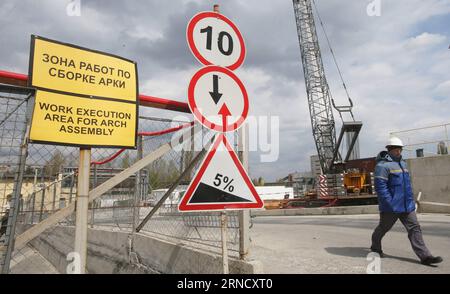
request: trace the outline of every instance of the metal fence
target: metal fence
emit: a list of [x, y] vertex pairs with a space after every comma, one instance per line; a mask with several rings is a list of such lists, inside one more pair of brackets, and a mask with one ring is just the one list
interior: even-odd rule
[[403, 142], [406, 157], [409, 158], [429, 156], [444, 155], [448, 154], [449, 150], [448, 149], [450, 145], [450, 123], [445, 123], [447, 124], [436, 125], [392, 132], [390, 132], [390, 135], [399, 137]]
[[[28, 247], [12, 251], [13, 247], [10, 241], [26, 228], [40, 222], [54, 213], [75, 202], [77, 185], [78, 148], [63, 146], [35, 144], [26, 144], [25, 136], [33, 102], [33, 90], [0, 85], [0, 197], [2, 225], [8, 232], [2, 232], [0, 268], [3, 266], [3, 273], [14, 272], [32, 249]], [[152, 209], [158, 199], [158, 193], [164, 193], [200, 150], [171, 150], [164, 155], [111, 189], [90, 204], [89, 223], [92, 228], [122, 231], [132, 233], [134, 229]], [[142, 228], [141, 233], [196, 246], [211, 251], [220, 252], [221, 241], [220, 214], [216, 212], [188, 213], [178, 213], [177, 204], [196, 169], [195, 167], [177, 189]], [[112, 177], [170, 140], [185, 129], [159, 134], [158, 131], [172, 129], [177, 126], [186, 125], [187, 121], [176, 121], [152, 117], [140, 116], [139, 121], [139, 132], [148, 133], [139, 137], [137, 150], [126, 150], [118, 154], [118, 149], [92, 148], [92, 161], [99, 164], [92, 164], [90, 180], [90, 189], [97, 187]], [[228, 246], [231, 256], [239, 256], [239, 224], [237, 212], [228, 212]], [[189, 144], [198, 147], [213, 135], [203, 128]], [[10, 201], [15, 185], [19, 187], [17, 222], [13, 217], [14, 198]], [[46, 230], [46, 234], [50, 234], [52, 230], [61, 225], [74, 225], [74, 213], [51, 228]], [[20, 172], [21, 148], [29, 153], [21, 158], [25, 160], [21, 175]], [[17, 224], [16, 234], [7, 238], [13, 224]], [[40, 267], [36, 264], [37, 272]]]
[[18, 211], [21, 207], [22, 200], [20, 188], [23, 182], [25, 166], [26, 150], [25, 144], [28, 130], [27, 126], [30, 101], [34, 93], [32, 89], [21, 88], [9, 86], [4, 86], [0, 92], [0, 126], [1, 130], [0, 145], [0, 160], [1, 174], [0, 203], [2, 204], [1, 213], [0, 246], [0, 268], [4, 274], [8, 271], [14, 243], [15, 227], [17, 219]]

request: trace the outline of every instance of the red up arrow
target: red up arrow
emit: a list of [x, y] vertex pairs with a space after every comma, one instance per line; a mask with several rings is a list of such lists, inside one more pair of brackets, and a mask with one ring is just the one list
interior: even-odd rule
[[231, 116], [231, 113], [225, 103], [224, 103], [218, 113], [220, 115], [222, 115], [223, 128], [223, 132], [226, 132], [227, 126], [227, 116]]

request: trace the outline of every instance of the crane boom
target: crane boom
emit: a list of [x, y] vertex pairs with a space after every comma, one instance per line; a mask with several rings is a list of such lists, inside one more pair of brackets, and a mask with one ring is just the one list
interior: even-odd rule
[[340, 154], [336, 150], [336, 138], [335, 123], [332, 111], [331, 99], [332, 99], [328, 84], [326, 79], [316, 30], [312, 10], [311, 0], [293, 0], [296, 23], [301, 52], [305, 83], [309, 107], [313, 135], [323, 173], [329, 173], [333, 168], [335, 156], [340, 158]]

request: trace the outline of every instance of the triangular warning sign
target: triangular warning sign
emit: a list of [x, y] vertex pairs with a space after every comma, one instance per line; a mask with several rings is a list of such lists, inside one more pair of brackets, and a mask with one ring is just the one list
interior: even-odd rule
[[219, 134], [210, 148], [200, 167], [189, 186], [178, 207], [180, 211], [218, 210], [231, 209], [256, 208], [263, 208], [263, 203], [234, 151], [230, 145], [224, 134]]

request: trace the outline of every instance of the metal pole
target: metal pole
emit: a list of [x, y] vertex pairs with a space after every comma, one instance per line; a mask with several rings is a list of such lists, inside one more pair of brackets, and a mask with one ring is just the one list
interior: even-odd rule
[[52, 208], [52, 212], [56, 211], [55, 210], [56, 202], [55, 204], [56, 200], [57, 188], [57, 183], [59, 183], [60, 179], [60, 175], [62, 174], [58, 174], [58, 180], [56, 180], [53, 186], [54, 187], [53, 192], [53, 197]]
[[184, 147], [181, 151], [180, 162], [180, 167], [179, 169], [181, 174], [184, 168]]
[[[248, 254], [248, 250], [250, 241], [249, 236], [250, 211], [246, 210], [238, 210], [239, 226], [239, 237], [240, 242], [239, 247], [240, 259], [245, 259], [246, 255]], [[245, 122], [238, 131], [238, 157], [241, 162], [243, 166], [245, 171], [248, 172], [248, 127]], [[213, 12], [220, 13], [219, 5], [215, 4], [213, 7]]]
[[[226, 211], [222, 211], [221, 214], [221, 226], [222, 248], [222, 252], [223, 270], [223, 274], [228, 274], [229, 272], [228, 260], [227, 239], [227, 216]], [[215, 4], [213, 7], [213, 11], [217, 13], [220, 13], [219, 5]], [[241, 143], [242, 134], [238, 132], [239, 136], [239, 143]], [[240, 211], [239, 213], [241, 217], [241, 214], [245, 211]], [[239, 152], [244, 149], [242, 149], [238, 148], [238, 152]], [[239, 130], [242, 130], [242, 126], [241, 129]]]
[[[140, 202], [141, 191], [140, 186], [141, 188], [141, 170], [139, 170], [135, 175], [135, 186], [134, 197], [133, 206], [132, 227], [132, 234], [133, 238], [136, 228], [137, 223], [138, 225], [140, 212], [138, 206]], [[137, 156], [137, 160], [141, 160], [143, 157], [143, 140], [142, 136], [138, 136], [137, 144], [138, 151]]]
[[[3, 192], [2, 190], [3, 195], [7, 195], [7, 186], [6, 183], [3, 187]], [[2, 203], [2, 207], [6, 204], [4, 203], [8, 200], [5, 198], [4, 197]], [[5, 183], [7, 182], [6, 179], [6, 175], [5, 173], [2, 177], [4, 178]]]
[[39, 216], [39, 223], [42, 219], [43, 204], [45, 200], [45, 191], [46, 187], [45, 180], [45, 169], [43, 165], [41, 168], [41, 192], [42, 190], [41, 202]]
[[30, 224], [32, 224], [34, 223], [34, 219], [35, 201], [36, 190], [37, 180], [37, 169], [35, 166], [34, 182], [33, 186], [33, 190], [32, 199], [33, 197], [32, 204], [31, 219]]
[[[412, 150], [409, 150], [408, 154], [409, 152], [409, 158], [410, 158], [414, 157], [412, 155]], [[408, 147], [410, 143], [410, 138], [408, 137], [407, 139], [408, 143]]]
[[[432, 128], [441, 127], [443, 125], [441, 124], [442, 125], [435, 125], [424, 127], [411, 129], [398, 131], [392, 132], [390, 132], [391, 135], [408, 132], [422, 130]], [[449, 125], [449, 123], [445, 124], [443, 124], [444, 125]]]
[[70, 186], [69, 199], [69, 205], [72, 202], [73, 188], [75, 180], [75, 171], [72, 171]]
[[444, 125], [445, 132], [446, 142], [448, 146], [449, 143], [449, 139], [448, 135], [447, 124]]
[[34, 223], [34, 219], [35, 203], [36, 193], [35, 191], [32, 195], [32, 204], [31, 217], [30, 224], [33, 224]]
[[[91, 205], [91, 228], [95, 227], [94, 226], [95, 214], [95, 200], [94, 200]], [[94, 165], [94, 172], [93, 187], [95, 188], [97, 185], [97, 165]]]
[[223, 274], [229, 274], [228, 256], [227, 243], [227, 216], [226, 211], [222, 211], [221, 214], [221, 227], [222, 247], [222, 252], [223, 270]]
[[76, 210], [75, 244], [74, 248], [75, 252], [79, 254], [80, 266], [80, 274], [86, 273], [87, 249], [88, 210], [89, 198], [89, 178], [90, 170], [91, 148], [80, 148], [80, 153], [78, 175], [77, 191]]
[[[238, 212], [239, 224], [239, 255], [241, 260], [245, 259], [249, 252], [250, 242], [249, 232], [250, 222], [250, 210], [242, 210]], [[248, 173], [248, 140], [248, 124], [244, 123], [238, 131], [238, 155], [241, 162], [245, 171]]]
[[42, 192], [41, 203], [40, 207], [39, 222], [41, 222], [43, 217], [43, 212], [45, 200], [45, 192], [47, 188], [44, 186], [41, 190]]

